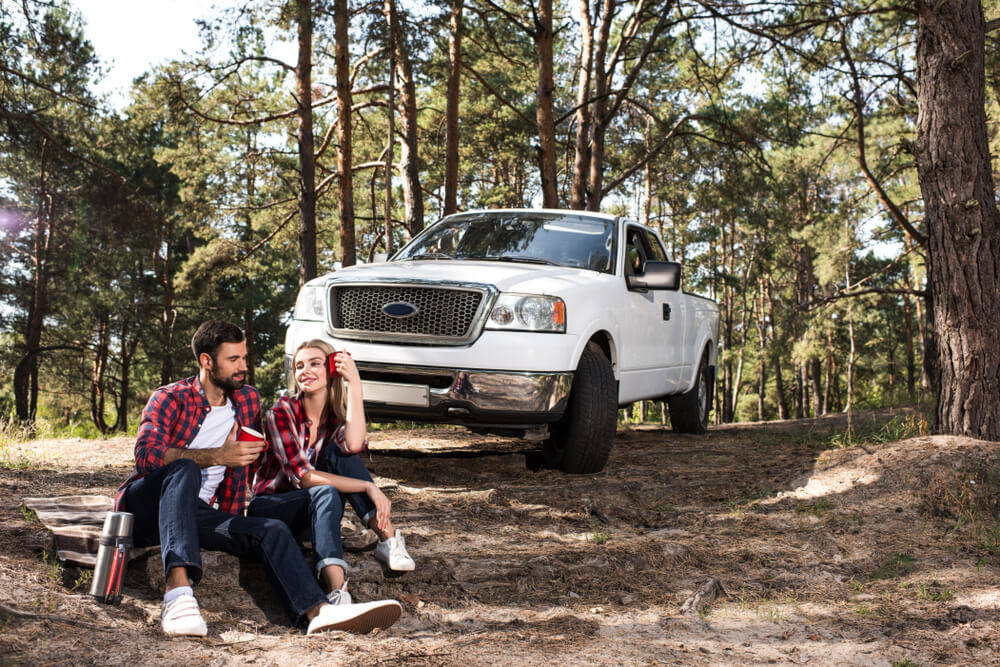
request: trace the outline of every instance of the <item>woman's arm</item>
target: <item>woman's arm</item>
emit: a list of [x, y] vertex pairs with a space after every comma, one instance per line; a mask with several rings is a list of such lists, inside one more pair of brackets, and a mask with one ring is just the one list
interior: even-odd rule
[[391, 503], [382, 491], [372, 482], [325, 472], [317, 470], [312, 470], [304, 475], [300, 481], [300, 487], [305, 488], [321, 485], [329, 485], [344, 493], [366, 493], [375, 505], [377, 522], [380, 530], [387, 531], [391, 523]]
[[358, 369], [349, 354], [340, 353], [336, 357], [336, 366], [339, 373], [346, 383], [347, 387], [347, 412], [345, 421], [346, 425], [344, 436], [347, 450], [355, 453], [361, 451], [366, 443], [367, 431], [364, 411], [362, 383]]

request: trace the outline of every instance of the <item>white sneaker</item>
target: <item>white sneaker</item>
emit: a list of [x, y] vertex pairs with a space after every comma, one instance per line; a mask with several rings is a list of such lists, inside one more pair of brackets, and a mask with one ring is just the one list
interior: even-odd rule
[[323, 631], [339, 630], [361, 634], [365, 634], [377, 628], [387, 628], [397, 621], [401, 614], [401, 605], [392, 599], [373, 602], [342, 604], [328, 604], [321, 607], [319, 612], [309, 623], [306, 635], [310, 635]]
[[161, 623], [164, 634], [173, 636], [180, 635], [196, 636], [203, 637], [207, 635], [207, 626], [202, 616], [197, 602], [193, 595], [183, 594], [170, 602], [165, 604], [161, 612]]
[[342, 587], [329, 592], [327, 596], [330, 605], [347, 605], [352, 604], [352, 598], [350, 594], [346, 589], [347, 585], [347, 581], [346, 580]]
[[386, 566], [388, 570], [399, 572], [407, 572], [415, 570], [415, 563], [406, 550], [405, 540], [397, 528], [394, 536], [384, 541], [379, 540], [375, 551], [375, 558]]

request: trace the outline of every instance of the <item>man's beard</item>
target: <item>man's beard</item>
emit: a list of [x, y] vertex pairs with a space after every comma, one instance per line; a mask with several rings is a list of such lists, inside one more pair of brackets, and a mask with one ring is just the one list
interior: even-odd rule
[[[226, 392], [232, 392], [241, 389], [246, 383], [246, 373], [237, 373], [231, 376], [227, 377], [220, 375], [214, 367], [210, 373], [211, 381], [218, 387], [222, 389]], [[244, 379], [234, 379], [238, 375], [242, 376]]]

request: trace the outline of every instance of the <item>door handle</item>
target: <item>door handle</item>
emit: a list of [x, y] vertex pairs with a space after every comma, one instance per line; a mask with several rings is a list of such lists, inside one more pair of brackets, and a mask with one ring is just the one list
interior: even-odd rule
[[671, 306], [665, 302], [662, 306], [662, 319], [665, 321], [669, 320], [671, 315]]

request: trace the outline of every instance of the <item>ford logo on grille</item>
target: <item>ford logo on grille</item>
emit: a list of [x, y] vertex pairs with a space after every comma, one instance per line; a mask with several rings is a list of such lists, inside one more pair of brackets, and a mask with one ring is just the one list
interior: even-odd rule
[[406, 302], [392, 302], [383, 306], [381, 310], [387, 316], [399, 319], [404, 319], [414, 316], [418, 311], [418, 307]]

